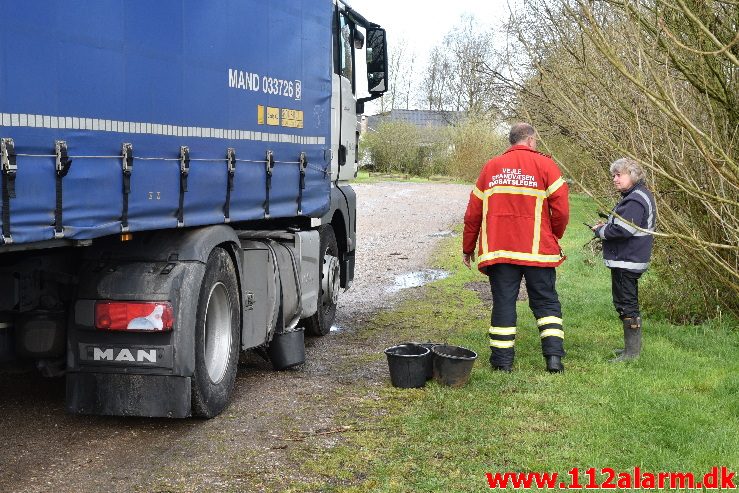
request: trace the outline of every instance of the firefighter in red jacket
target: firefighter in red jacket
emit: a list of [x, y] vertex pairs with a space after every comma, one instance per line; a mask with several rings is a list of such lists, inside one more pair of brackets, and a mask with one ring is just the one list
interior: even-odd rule
[[509, 137], [511, 147], [501, 155], [493, 158], [485, 165], [470, 196], [464, 220], [463, 262], [469, 268], [477, 245], [478, 270], [489, 276], [493, 299], [493, 305], [489, 338], [491, 350], [490, 362], [493, 369], [510, 372], [514, 361], [514, 346], [516, 331], [516, 301], [522, 277], [526, 280], [530, 308], [536, 318], [547, 370], [555, 374], [564, 370], [561, 358], [565, 355], [561, 308], [555, 288], [556, 268], [565, 258], [557, 242], [564, 234], [569, 218], [568, 189], [555, 162], [549, 157], [536, 151], [536, 130], [526, 122], [512, 126]]

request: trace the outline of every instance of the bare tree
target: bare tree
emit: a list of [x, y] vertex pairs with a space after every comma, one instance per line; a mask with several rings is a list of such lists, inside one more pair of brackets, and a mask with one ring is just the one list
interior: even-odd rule
[[421, 86], [423, 106], [431, 109], [460, 111], [475, 115], [488, 114], [497, 110], [497, 98], [496, 81], [488, 76], [490, 67], [497, 66], [493, 32], [487, 27], [480, 24], [474, 16], [467, 15], [462, 17], [459, 22], [445, 37], [442, 43], [432, 50]]
[[[515, 15], [509, 25], [520, 53], [526, 54], [527, 64], [512, 65], [506, 75], [491, 70], [491, 75], [509, 88], [519, 116], [533, 120], [536, 124], [581, 150], [583, 159], [576, 163], [561, 161], [562, 166], [607, 209], [609, 201], [602, 186], [608, 161], [623, 155], [637, 159], [648, 171], [659, 204], [658, 263], [664, 276], [673, 280], [664, 296], [683, 301], [695, 292], [702, 294], [704, 310], [717, 305], [739, 314], [739, 107], [739, 2], [720, 0], [528, 0], [525, 13]], [[564, 147], [552, 149], [556, 156]]]
[[448, 89], [452, 73], [451, 66], [452, 64], [447, 51], [440, 46], [436, 46], [430, 52], [429, 59], [421, 86], [421, 94], [420, 99], [422, 106], [430, 110], [436, 110], [445, 109], [445, 103], [448, 97]]
[[411, 109], [411, 100], [415, 98], [416, 90], [415, 86], [416, 84], [414, 68], [416, 60], [416, 56], [415, 53], [411, 53], [408, 57], [407, 64], [405, 68], [404, 80], [403, 81], [405, 86], [403, 96], [405, 100], [405, 109]]
[[491, 34], [480, 30], [473, 16], [464, 16], [455, 30], [449, 33], [445, 40], [445, 45], [450, 51], [454, 61], [454, 67], [453, 90], [456, 96], [456, 110], [480, 114], [489, 110], [491, 95], [489, 89], [488, 79], [482, 71], [492, 54], [493, 43]]
[[404, 38], [399, 38], [396, 43], [390, 46], [388, 52], [389, 85], [388, 90], [383, 97], [379, 99], [378, 103], [380, 112], [383, 113], [399, 107], [402, 105], [408, 105], [411, 94], [412, 85], [409, 83], [412, 79], [412, 74], [408, 68], [414, 63], [415, 55], [409, 51], [408, 44]]

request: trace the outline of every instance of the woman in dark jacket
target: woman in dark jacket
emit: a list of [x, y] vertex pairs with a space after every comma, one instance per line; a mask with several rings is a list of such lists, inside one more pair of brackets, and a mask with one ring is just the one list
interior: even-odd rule
[[622, 158], [613, 162], [610, 167], [614, 186], [622, 195], [605, 224], [600, 222], [593, 227], [594, 234], [603, 240], [604, 264], [611, 269], [613, 303], [623, 324], [625, 347], [613, 362], [625, 361], [638, 357], [641, 351], [642, 323], [639, 309], [638, 292], [638, 278], [648, 269], [653, 245], [653, 234], [656, 224], [656, 205], [653, 195], [646, 187], [644, 171], [636, 161], [628, 158]]

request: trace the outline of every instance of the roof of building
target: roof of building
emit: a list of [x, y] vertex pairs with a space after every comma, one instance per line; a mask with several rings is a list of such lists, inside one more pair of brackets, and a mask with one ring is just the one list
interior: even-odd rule
[[410, 123], [420, 127], [441, 127], [451, 125], [462, 118], [463, 113], [454, 111], [419, 110], [394, 109], [390, 111], [376, 115], [371, 115], [367, 117], [367, 125], [371, 128], [376, 128], [379, 123], [383, 121], [397, 121]]

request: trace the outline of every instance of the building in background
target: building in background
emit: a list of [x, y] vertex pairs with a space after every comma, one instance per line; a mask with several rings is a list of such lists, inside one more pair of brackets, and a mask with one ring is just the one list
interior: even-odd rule
[[393, 109], [391, 111], [374, 115], [362, 115], [360, 120], [361, 128], [360, 133], [364, 133], [371, 129], [376, 129], [381, 122], [385, 121], [410, 123], [422, 129], [433, 127], [439, 128], [453, 125], [463, 119], [464, 113], [455, 111], [417, 110]]
[[419, 176], [430, 176], [436, 174], [446, 174], [447, 157], [453, 152], [452, 136], [452, 127], [464, 119], [464, 112], [394, 109], [390, 111], [375, 115], [362, 115], [359, 121], [364, 150], [360, 157], [359, 166], [373, 172], [411, 174]]

